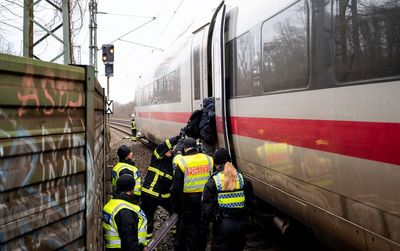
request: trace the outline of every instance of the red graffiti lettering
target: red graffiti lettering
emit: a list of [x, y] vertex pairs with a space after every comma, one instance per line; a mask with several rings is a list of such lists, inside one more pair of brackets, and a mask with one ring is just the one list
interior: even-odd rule
[[[18, 99], [21, 103], [21, 106], [18, 111], [18, 114], [21, 118], [26, 112], [26, 106], [34, 104], [37, 111], [41, 105], [43, 108], [43, 112], [45, 115], [49, 115], [53, 114], [55, 107], [58, 106], [58, 112], [68, 112], [70, 108], [82, 107], [83, 103], [83, 93], [84, 92], [75, 87], [79, 84], [72, 81], [58, 80], [51, 78], [47, 78], [45, 77], [40, 79], [40, 89], [34, 86], [34, 78], [30, 75], [22, 78], [22, 90], [17, 93]], [[46, 72], [50, 77], [52, 72]]]
[[18, 100], [22, 103], [22, 106], [18, 109], [18, 113], [19, 117], [22, 117], [26, 112], [27, 111], [23, 108], [28, 104], [29, 101], [34, 101], [38, 110], [40, 104], [37, 89], [34, 88], [34, 82], [33, 77], [29, 76], [26, 76], [22, 78], [22, 85], [23, 89], [22, 93], [18, 90], [17, 96]]
[[53, 113], [55, 103], [54, 98], [50, 95], [46, 85], [48, 83], [54, 90], [54, 84], [53, 80], [49, 79], [43, 79], [42, 82], [42, 86], [45, 97], [50, 101], [51, 105], [49, 109], [48, 110], [46, 105], [43, 110], [44, 112], [44, 114], [49, 115]]

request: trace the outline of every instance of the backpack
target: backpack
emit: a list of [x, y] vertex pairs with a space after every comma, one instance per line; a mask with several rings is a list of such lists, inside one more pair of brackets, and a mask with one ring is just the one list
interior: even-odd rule
[[203, 114], [199, 124], [199, 135], [200, 139], [201, 139], [209, 144], [213, 144], [216, 140], [217, 138], [216, 129], [215, 116], [215, 112], [211, 111], [207, 111], [209, 112], [203, 112]]
[[195, 110], [191, 115], [187, 123], [187, 125], [183, 128], [183, 132], [188, 136], [194, 138], [199, 138], [200, 132], [199, 125], [203, 112], [202, 110]]
[[216, 131], [215, 112], [215, 98], [213, 97], [208, 97], [203, 99], [203, 114], [199, 124], [200, 133], [199, 135], [200, 139], [204, 141], [209, 144], [213, 144], [216, 141], [217, 137]]

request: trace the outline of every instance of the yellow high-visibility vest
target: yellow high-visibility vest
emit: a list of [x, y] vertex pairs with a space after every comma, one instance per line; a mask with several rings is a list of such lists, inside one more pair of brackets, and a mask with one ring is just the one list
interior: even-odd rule
[[104, 207], [103, 209], [102, 226], [104, 230], [104, 239], [106, 248], [121, 248], [121, 240], [118, 233], [118, 228], [115, 222], [115, 217], [121, 209], [128, 209], [135, 212], [138, 217], [138, 239], [139, 243], [145, 246], [147, 245], [147, 241], [146, 237], [147, 233], [147, 220], [145, 215], [143, 211], [136, 205], [120, 199], [111, 199]]
[[219, 207], [226, 208], [244, 208], [245, 206], [245, 197], [243, 189], [244, 185], [244, 180], [242, 174], [238, 173], [237, 172], [236, 183], [236, 189], [233, 191], [223, 191], [224, 178], [225, 178], [223, 173], [219, 172], [213, 176], [213, 178], [215, 182], [218, 193], [218, 201]]
[[213, 163], [213, 159], [209, 156], [201, 153], [197, 153], [197, 154], [180, 157], [177, 161], [177, 166], [181, 169], [184, 174], [184, 184], [183, 193], [195, 193], [204, 191], [204, 187], [212, 172]]
[[141, 179], [139, 170], [134, 166], [126, 163], [120, 162], [118, 162], [114, 167], [112, 171], [112, 184], [115, 188], [116, 187], [117, 181], [120, 175], [120, 172], [125, 169], [126, 169], [130, 170], [133, 174], [135, 181], [135, 185], [133, 193], [138, 196], [142, 195], [141, 194]]

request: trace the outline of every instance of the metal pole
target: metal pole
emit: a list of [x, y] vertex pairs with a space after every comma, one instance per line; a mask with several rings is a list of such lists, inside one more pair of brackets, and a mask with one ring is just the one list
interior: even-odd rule
[[97, 1], [95, 0], [90, 0], [89, 6], [90, 14], [90, 22], [89, 26], [90, 32], [90, 41], [89, 48], [90, 52], [89, 59], [89, 64], [94, 66], [96, 77], [98, 72], [97, 65]]
[[109, 81], [110, 77], [108, 75], [107, 78], [107, 100], [110, 100], [109, 93]]
[[23, 56], [26, 57], [33, 58], [33, 21], [32, 23], [33, 17], [33, 0], [24, 0], [24, 12], [23, 33], [23, 38], [24, 42], [23, 47]]
[[69, 17], [70, 15], [69, 0], [63, 0], [62, 3], [63, 24], [63, 38], [64, 58], [64, 64], [70, 64], [72, 63], [71, 58], [71, 51], [69, 51], [73, 48], [70, 48], [70, 21]]
[[[110, 77], [108, 75], [107, 77], [107, 101], [111, 100], [110, 99], [109, 94], [109, 81]], [[109, 123], [109, 121], [110, 114], [109, 113], [107, 115], [108, 121]]]

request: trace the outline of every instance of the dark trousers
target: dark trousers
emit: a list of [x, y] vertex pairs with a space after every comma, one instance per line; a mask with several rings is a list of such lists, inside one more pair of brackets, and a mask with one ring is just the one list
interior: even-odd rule
[[131, 138], [133, 141], [136, 141], [137, 134], [137, 130], [135, 129], [131, 129], [132, 133]]
[[158, 206], [161, 206], [170, 213], [171, 213], [171, 211], [169, 199], [159, 199], [146, 194], [146, 193], [142, 192], [141, 197], [141, 208], [144, 212], [146, 216], [147, 220], [147, 230], [148, 236], [152, 237], [151, 236], [153, 232], [154, 226], [154, 215], [156, 211]]
[[201, 245], [204, 241], [201, 234], [201, 193], [196, 194], [184, 195], [183, 202], [183, 209], [181, 214], [179, 215], [176, 238], [175, 239], [175, 251], [201, 251], [203, 246]]
[[244, 218], [232, 218], [226, 217], [228, 218], [224, 218], [217, 220], [219, 221], [214, 222], [213, 229], [212, 251], [240, 251], [244, 250], [246, 242], [245, 236], [249, 228], [249, 223], [248, 219]]

